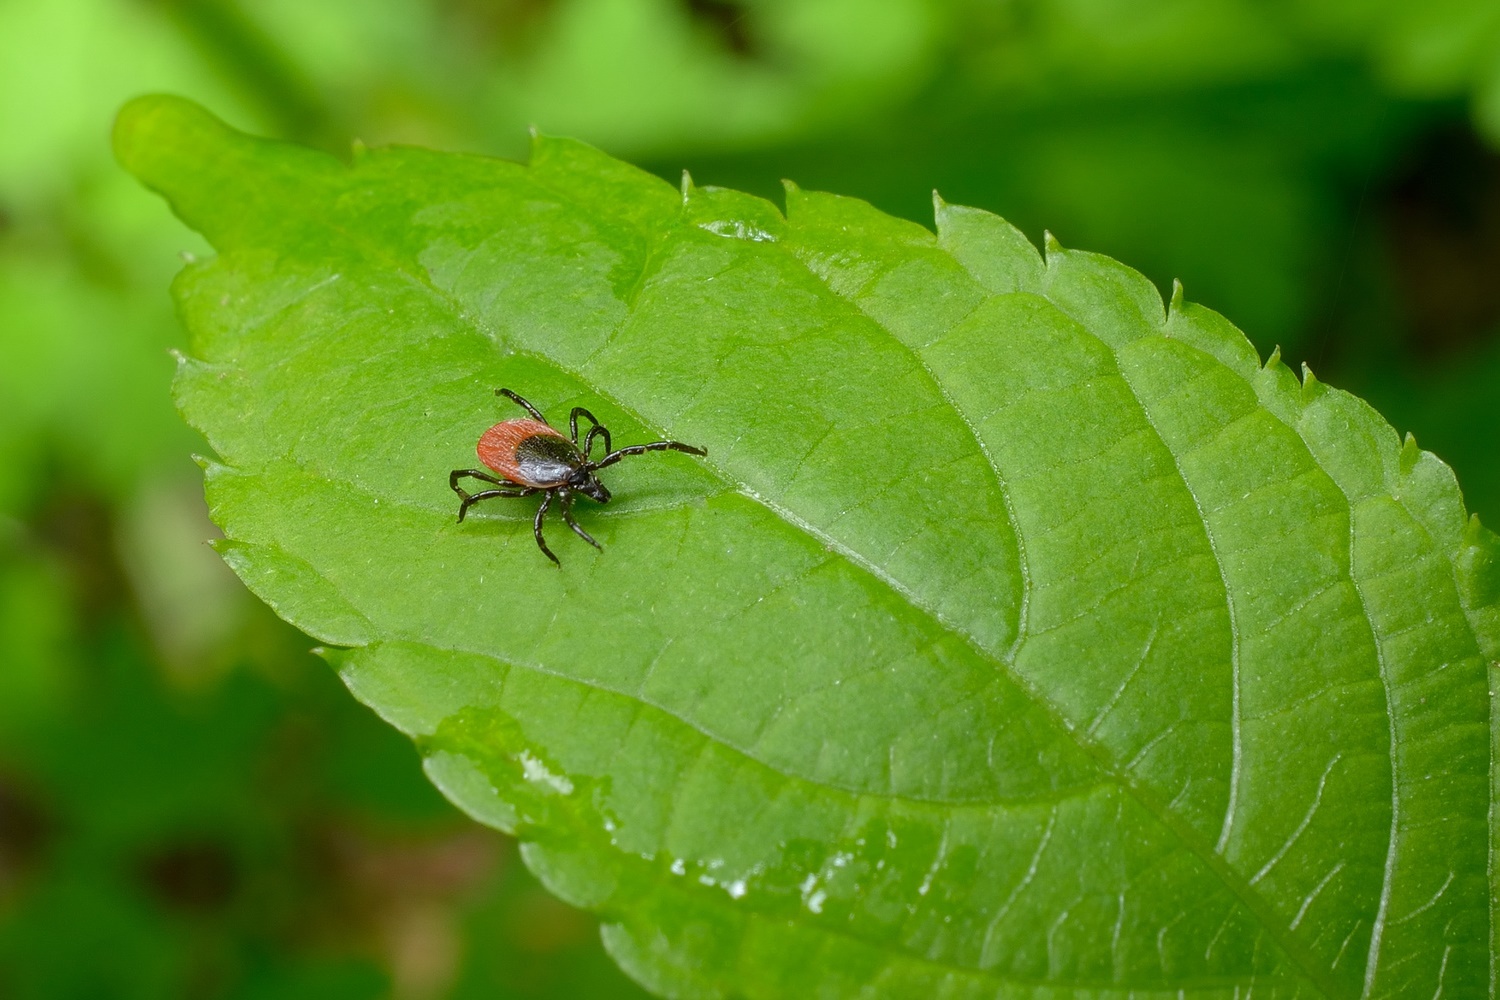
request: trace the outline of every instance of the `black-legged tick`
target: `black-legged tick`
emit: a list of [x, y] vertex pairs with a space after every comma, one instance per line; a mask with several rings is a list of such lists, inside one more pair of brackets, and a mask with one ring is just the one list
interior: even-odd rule
[[[568, 438], [549, 425], [544, 416], [526, 400], [507, 388], [495, 391], [524, 408], [532, 417], [511, 419], [493, 425], [480, 437], [476, 449], [479, 459], [500, 478], [476, 469], [452, 470], [449, 484], [462, 500], [457, 521], [462, 522], [470, 506], [481, 500], [497, 497], [522, 497], [540, 493], [545, 494], [534, 520], [534, 537], [541, 551], [556, 565], [561, 565], [542, 537], [543, 520], [555, 498], [565, 521], [576, 535], [600, 550], [602, 546], [575, 521], [571, 507], [577, 493], [603, 504], [612, 499], [609, 491], [597, 478], [596, 472], [627, 457], [653, 451], [672, 450], [705, 457], [707, 450], [675, 441], [659, 441], [612, 450], [611, 433], [585, 407], [574, 407], [570, 413]], [[458, 483], [467, 476], [496, 486], [470, 494]], [[597, 462], [589, 459], [596, 437], [602, 437], [605, 455]], [[581, 446], [578, 439], [578, 420], [581, 415], [592, 424]]]

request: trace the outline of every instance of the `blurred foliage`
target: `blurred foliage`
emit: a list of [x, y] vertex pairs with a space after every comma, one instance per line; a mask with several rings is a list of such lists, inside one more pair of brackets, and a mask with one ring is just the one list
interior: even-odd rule
[[66, 541], [46, 533], [104, 527], [84, 502], [68, 501], [40, 537], [7, 539], [0, 565], [0, 814], [0, 994], [16, 1000], [99, 997], [537, 997], [639, 995], [602, 953], [590, 920], [551, 898], [519, 865], [511, 841], [466, 822], [424, 780], [411, 745], [351, 700], [301, 637], [262, 610], [242, 615], [220, 651], [234, 659], [221, 681], [189, 687], [166, 682], [137, 621], [117, 607], [88, 607], [85, 592], [116, 593], [121, 583], [95, 579], [119, 573], [98, 531]]
[[[290, 636], [254, 609], [200, 541], [208, 532], [188, 454], [199, 445], [170, 409], [168, 349], [182, 339], [165, 290], [184, 253], [206, 248], [108, 159], [109, 119], [127, 96], [154, 89], [188, 94], [242, 127], [347, 151], [352, 136], [519, 156], [528, 125], [585, 139], [661, 172], [777, 196], [780, 178], [865, 197], [894, 214], [929, 219], [928, 191], [1002, 213], [1036, 238], [1048, 226], [1068, 245], [1111, 253], [1227, 314], [1258, 343], [1363, 396], [1455, 466], [1471, 507], [1500, 525], [1500, 6], [1485, 1], [1255, 0], [323, 0], [0, 0], [0, 994], [229, 995], [503, 995], [499, 982], [538, 996], [605, 960], [524, 946], [549, 925], [589, 938], [588, 926], [538, 898], [505, 845], [487, 840], [491, 860], [429, 892], [404, 933], [379, 929], [362, 901], [349, 918], [324, 899], [358, 894], [347, 857], [436, 850], [467, 828], [417, 780], [413, 754], [390, 743]], [[461, 929], [450, 992], [400, 965], [401, 946], [444, 922]], [[163, 903], [138, 873], [151, 870], [235, 871], [227, 902]], [[304, 733], [301, 755], [270, 749], [291, 728]], [[326, 847], [300, 854], [308, 826]]]

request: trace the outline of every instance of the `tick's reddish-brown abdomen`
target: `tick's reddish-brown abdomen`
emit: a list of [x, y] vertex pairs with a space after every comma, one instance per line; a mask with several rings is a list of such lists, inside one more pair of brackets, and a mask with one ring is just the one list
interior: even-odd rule
[[548, 486], [553, 484], [532, 481], [517, 465], [517, 447], [526, 439], [538, 436], [557, 438], [567, 442], [565, 437], [549, 425], [530, 418], [518, 418], [498, 423], [487, 430], [481, 437], [476, 448], [477, 455], [484, 464], [509, 481], [527, 486]]

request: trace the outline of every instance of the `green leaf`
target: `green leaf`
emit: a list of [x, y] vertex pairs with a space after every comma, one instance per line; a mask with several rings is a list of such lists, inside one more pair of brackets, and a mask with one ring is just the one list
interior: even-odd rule
[[[539, 138], [529, 165], [410, 149], [370, 150], [349, 167], [318, 153], [241, 136], [182, 100], [148, 97], [125, 107], [115, 133], [120, 158], [220, 252], [182, 273], [175, 290], [193, 340], [176, 382], [181, 407], [219, 453], [206, 472], [229, 563], [278, 613], [320, 639], [354, 693], [419, 742], [432, 780], [474, 817], [522, 836], [528, 863], [563, 899], [601, 912], [611, 953], [650, 988], [673, 996], [1476, 996], [1491, 989], [1490, 664], [1500, 650], [1496, 538], [1466, 518], [1452, 473], [1355, 398], [1259, 358], [1233, 326], [1106, 258], [1049, 244], [1044, 258], [999, 217], [937, 202], [937, 235], [851, 200], [788, 189], [788, 212], [733, 191], [671, 187], [578, 143]], [[492, 501], [458, 525], [446, 472], [470, 466], [481, 430], [518, 412], [492, 390], [516, 388], [554, 418], [586, 404], [626, 443], [666, 436], [708, 446], [709, 458], [654, 454], [609, 470], [614, 502], [579, 510], [602, 555], [553, 525], [560, 573], [535, 550], [531, 501]]]

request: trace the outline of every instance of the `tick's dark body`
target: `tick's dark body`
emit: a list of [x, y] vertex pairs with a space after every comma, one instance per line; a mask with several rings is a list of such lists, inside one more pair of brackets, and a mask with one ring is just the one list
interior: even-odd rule
[[514, 464], [518, 480], [539, 486], [548, 485], [563, 485], [583, 464], [584, 460], [577, 446], [558, 435], [533, 434], [522, 440], [515, 449]]
[[[462, 498], [458, 519], [462, 523], [469, 507], [480, 500], [496, 497], [521, 497], [539, 493], [545, 494], [534, 521], [534, 536], [540, 549], [555, 564], [561, 565], [543, 540], [542, 523], [552, 502], [556, 498], [565, 521], [575, 533], [597, 548], [603, 548], [573, 519], [571, 507], [576, 493], [604, 504], [612, 497], [595, 473], [625, 457], [660, 450], [675, 450], [702, 456], [706, 450], [674, 441], [660, 441], [611, 451], [610, 433], [586, 408], [574, 407], [569, 418], [570, 438], [548, 425], [542, 414], [520, 396], [505, 388], [495, 392], [521, 405], [533, 417], [503, 421], [490, 427], [480, 438], [476, 450], [480, 460], [501, 478], [473, 469], [452, 471], [449, 485]], [[465, 477], [478, 479], [498, 487], [470, 494], [458, 484]], [[606, 455], [597, 462], [588, 460], [595, 438], [602, 436]], [[578, 419], [581, 415], [593, 424], [580, 448], [578, 441]]]

